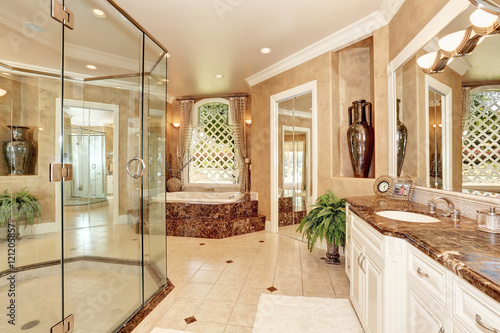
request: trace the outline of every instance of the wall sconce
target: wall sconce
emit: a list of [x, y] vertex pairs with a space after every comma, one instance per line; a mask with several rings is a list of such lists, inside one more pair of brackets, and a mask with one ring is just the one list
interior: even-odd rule
[[172, 123], [173, 127], [178, 128], [180, 127], [180, 123]]
[[0, 88], [0, 97], [1, 97], [7, 94], [7, 91], [4, 89]]
[[252, 124], [252, 120], [251, 119], [247, 119], [246, 121], [245, 119], [245, 123], [250, 126]]
[[439, 50], [438, 51], [427, 54], [422, 56], [417, 59], [417, 63], [422, 69], [426, 74], [432, 74], [442, 72], [446, 66], [449, 60], [449, 58], [444, 55], [443, 51]]

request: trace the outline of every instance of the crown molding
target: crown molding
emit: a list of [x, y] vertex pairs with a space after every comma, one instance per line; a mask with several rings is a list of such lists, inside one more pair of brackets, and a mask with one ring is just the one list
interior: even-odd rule
[[251, 87], [301, 64], [325, 53], [331, 51], [336, 51], [360, 41], [373, 35], [374, 31], [388, 24], [405, 0], [384, 0], [379, 10], [328, 36], [295, 53], [251, 76], [245, 79], [248, 85]]
[[[453, 58], [453, 61], [447, 64], [447, 68], [448, 67], [457, 73], [461, 76], [465, 75], [466, 72], [472, 68], [472, 65], [468, 62], [462, 57]], [[438, 44], [439, 38], [435, 37], [429, 42], [429, 43], [425, 45], [423, 49], [428, 52], [434, 52], [439, 50], [440, 48]]]

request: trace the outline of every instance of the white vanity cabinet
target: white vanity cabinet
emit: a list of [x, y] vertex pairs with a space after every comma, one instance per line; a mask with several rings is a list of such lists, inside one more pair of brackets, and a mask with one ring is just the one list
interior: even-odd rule
[[500, 332], [500, 303], [495, 301], [403, 239], [383, 235], [353, 212], [348, 210], [346, 238], [346, 267], [350, 281], [351, 301], [366, 332], [393, 333], [407, 332], [412, 333], [466, 333], [476, 332], [481, 333]]
[[383, 314], [383, 279], [384, 275], [383, 246], [383, 238], [384, 236], [374, 230], [358, 217], [352, 213], [352, 221], [350, 233], [350, 257], [351, 301], [361, 321], [366, 332], [374, 333], [384, 331]]

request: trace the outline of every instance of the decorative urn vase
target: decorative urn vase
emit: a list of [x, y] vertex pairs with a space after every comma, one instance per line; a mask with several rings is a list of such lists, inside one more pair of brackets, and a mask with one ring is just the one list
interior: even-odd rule
[[7, 127], [11, 129], [11, 141], [3, 141], [3, 152], [8, 170], [11, 175], [24, 175], [28, 174], [28, 170], [33, 154], [33, 142], [27, 141], [26, 138], [26, 132], [30, 127], [9, 125]]
[[179, 178], [173, 177], [172, 177], [167, 180], [167, 188], [169, 192], [174, 192], [181, 191], [182, 189], [182, 182]]
[[399, 177], [401, 174], [405, 157], [407, 141], [407, 127], [401, 122], [399, 118], [400, 110], [400, 104], [401, 100], [397, 98], [397, 105], [396, 109], [397, 123], [396, 139], [397, 151], [397, 176]]
[[[367, 178], [370, 168], [374, 146], [374, 130], [372, 126], [372, 104], [363, 100], [353, 101], [353, 105], [348, 108], [350, 125], [347, 132], [349, 151], [352, 165], [354, 172], [354, 176], [358, 178]], [[369, 123], [367, 120], [367, 113], [369, 116]]]

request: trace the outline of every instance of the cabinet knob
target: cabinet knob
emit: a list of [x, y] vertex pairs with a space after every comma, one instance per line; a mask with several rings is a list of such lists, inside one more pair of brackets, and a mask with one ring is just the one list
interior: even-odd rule
[[483, 323], [482, 320], [481, 316], [478, 314], [476, 314], [475, 317], [477, 324], [483, 328], [489, 331], [496, 333], [500, 333], [500, 331]]
[[429, 278], [429, 274], [422, 272], [421, 268], [419, 266], [417, 269], [417, 273], [421, 276], [428, 278]]

